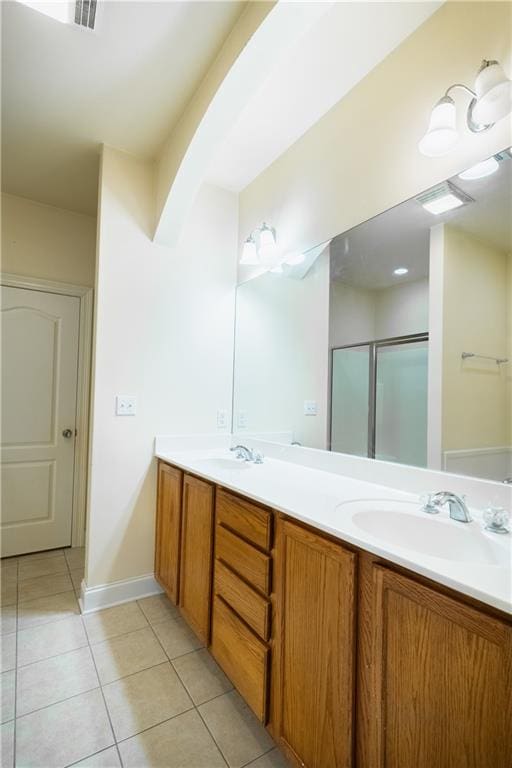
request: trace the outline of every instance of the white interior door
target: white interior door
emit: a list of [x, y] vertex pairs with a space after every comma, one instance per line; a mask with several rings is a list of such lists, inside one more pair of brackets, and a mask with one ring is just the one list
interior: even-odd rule
[[79, 298], [19, 288], [1, 287], [2, 345], [1, 361], [2, 365], [1, 490], [1, 555], [7, 556], [71, 545], [71, 539], [79, 326]]

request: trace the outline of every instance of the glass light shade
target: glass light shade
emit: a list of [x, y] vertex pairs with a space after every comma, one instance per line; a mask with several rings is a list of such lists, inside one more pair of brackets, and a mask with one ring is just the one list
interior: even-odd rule
[[487, 125], [497, 122], [512, 112], [512, 82], [507, 77], [499, 62], [484, 62], [475, 82], [476, 102], [471, 115], [476, 123]]
[[455, 146], [458, 141], [459, 137], [456, 127], [456, 113], [454, 101], [449, 97], [445, 96], [435, 105], [432, 111], [429, 124], [427, 131], [421, 140], [418, 145], [419, 151], [426, 156], [431, 157], [435, 157], [445, 155]]
[[408, 274], [409, 271], [408, 268], [403, 267], [399, 267], [393, 270], [393, 274], [397, 275], [398, 276], [402, 276]]
[[241, 265], [259, 265], [259, 260], [255, 241], [251, 236], [244, 243], [242, 255], [240, 261]]
[[271, 267], [275, 266], [279, 260], [279, 254], [276, 243], [274, 231], [264, 223], [259, 232], [259, 245], [258, 252], [259, 262], [264, 266]]
[[499, 164], [495, 157], [493, 156], [475, 165], [463, 172], [459, 174], [459, 178], [463, 180], [474, 180], [486, 177], [498, 170]]

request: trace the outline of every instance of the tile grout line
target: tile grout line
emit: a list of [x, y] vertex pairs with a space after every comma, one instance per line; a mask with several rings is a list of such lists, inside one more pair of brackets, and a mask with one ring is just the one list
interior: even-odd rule
[[[232, 686], [231, 691], [223, 692], [198, 705], [194, 701], [191, 695], [185, 685], [178, 671], [169, 655], [163, 646], [151, 623], [148, 619], [141, 606], [138, 605], [138, 601], [136, 601], [139, 608], [146, 618], [157, 640], [160, 644], [179, 680], [193, 704], [193, 708], [196, 712], [211, 738], [223, 760], [227, 768], [230, 768], [229, 763], [221, 748], [200, 711], [199, 707], [229, 693], [235, 689]], [[205, 645], [181, 655], [174, 657], [174, 660], [190, 655], [204, 649], [209, 653], [207, 646]], [[261, 755], [254, 759], [259, 759]], [[181, 618], [178, 614], [177, 618]]]
[[[140, 605], [138, 600], [134, 601], [144, 617], [153, 634], [165, 655], [168, 662], [160, 662], [163, 663], [169, 663], [176, 675], [183, 689], [191, 702], [191, 707], [184, 711], [164, 720], [154, 724], [149, 727], [118, 741], [114, 729], [113, 732], [120, 759], [121, 759], [120, 752], [118, 744], [140, 735], [141, 734], [178, 717], [188, 712], [195, 711], [203, 723], [213, 742], [217, 748], [227, 768], [230, 768], [227, 760], [214, 737], [203, 718], [200, 712], [191, 695], [185, 685], [178, 671], [175, 667], [172, 660], [160, 640], [146, 614]], [[177, 659], [196, 652], [206, 647], [202, 645], [202, 648], [195, 649], [179, 656], [173, 658]], [[208, 701], [210, 701], [219, 697], [217, 695]], [[100, 681], [100, 687], [103, 687]], [[220, 696], [225, 694], [223, 693], [218, 695]], [[152, 665], [156, 667], [160, 665]], [[176, 618], [180, 618], [178, 615]], [[124, 676], [129, 677], [130, 675]], [[108, 705], [107, 708], [108, 713]]]
[[[112, 736], [114, 740], [114, 744], [118, 757], [121, 768], [123, 768], [123, 764], [116, 736], [104, 692], [93, 651], [86, 625], [82, 618], [82, 620], [89, 650], [96, 673], [103, 702], [111, 730]], [[70, 572], [69, 564], [66, 557], [66, 561], [68, 565], [68, 569]], [[75, 591], [75, 600], [77, 595]], [[80, 606], [77, 599], [78, 606]], [[70, 577], [71, 579], [71, 572]]]
[[13, 737], [13, 768], [16, 766], [17, 728], [17, 697], [18, 675], [18, 635], [19, 631], [18, 626], [18, 592], [19, 560], [17, 560], [16, 578], [17, 576], [16, 585], [16, 620], [15, 627], [16, 631], [15, 654], [14, 694], [14, 714]]

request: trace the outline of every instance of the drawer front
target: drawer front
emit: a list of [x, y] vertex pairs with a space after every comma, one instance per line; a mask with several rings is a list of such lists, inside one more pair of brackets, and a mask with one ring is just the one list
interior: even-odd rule
[[248, 501], [235, 496], [219, 488], [217, 495], [216, 506], [217, 521], [239, 534], [244, 538], [262, 549], [270, 551], [272, 543], [272, 512]]
[[215, 549], [216, 557], [221, 560], [250, 584], [258, 589], [266, 595], [270, 595], [271, 558], [246, 542], [221, 525], [217, 525]]
[[221, 562], [217, 560], [215, 564], [215, 594], [220, 596], [263, 640], [268, 640], [270, 636], [270, 613], [271, 607], [269, 601], [256, 592]]
[[267, 685], [269, 650], [236, 616], [220, 598], [214, 597], [211, 653], [259, 719], [265, 724], [267, 717]]

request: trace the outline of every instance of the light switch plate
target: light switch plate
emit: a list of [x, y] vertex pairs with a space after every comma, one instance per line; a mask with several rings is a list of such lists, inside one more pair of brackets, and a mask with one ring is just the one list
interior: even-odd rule
[[239, 429], [243, 429], [247, 428], [247, 415], [246, 411], [242, 411], [244, 410], [238, 412], [237, 419], [237, 428]]
[[222, 430], [227, 428], [227, 411], [223, 409], [218, 409], [217, 412], [217, 429]]
[[316, 416], [317, 414], [317, 402], [313, 400], [305, 400], [304, 403], [304, 415], [309, 416]]
[[137, 403], [136, 396], [117, 395], [116, 398], [116, 415], [121, 416], [131, 416], [136, 414]]

